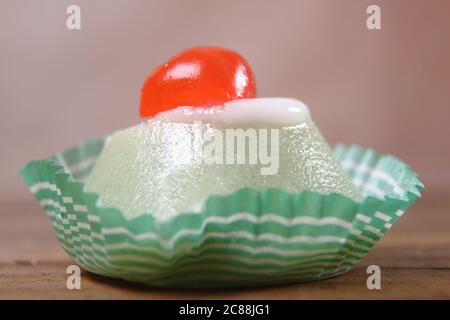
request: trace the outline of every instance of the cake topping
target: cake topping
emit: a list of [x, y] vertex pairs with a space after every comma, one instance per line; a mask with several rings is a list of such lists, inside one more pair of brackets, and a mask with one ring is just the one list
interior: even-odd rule
[[191, 123], [197, 121], [204, 121], [209, 123], [230, 125], [255, 124], [262, 125], [267, 124], [285, 126], [291, 126], [301, 124], [310, 119], [308, 107], [301, 101], [291, 98], [280, 98], [272, 97], [270, 98], [240, 99], [228, 102], [221, 105], [205, 108], [185, 106], [181, 106], [174, 109], [157, 114], [154, 118], [156, 120], [173, 122], [178, 123]]
[[144, 118], [153, 116], [160, 112], [167, 111], [180, 106], [201, 107], [203, 108], [220, 105], [232, 100], [256, 97], [256, 87], [253, 73], [249, 65], [242, 56], [233, 51], [217, 47], [195, 47], [181, 52], [159, 67], [148, 77], [143, 86], [141, 95], [140, 116]]

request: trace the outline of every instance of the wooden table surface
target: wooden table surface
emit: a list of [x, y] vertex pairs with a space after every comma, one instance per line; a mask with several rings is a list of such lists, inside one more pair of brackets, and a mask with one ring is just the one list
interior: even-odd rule
[[[176, 290], [158, 289], [111, 279], [83, 272], [81, 279], [81, 290], [67, 290], [66, 285], [66, 267], [73, 263], [61, 248], [54, 235], [50, 222], [43, 212], [30, 197], [27, 201], [3, 203], [0, 215], [0, 299], [191, 299], [379, 299], [417, 298], [434, 299], [450, 299], [450, 199], [432, 199], [422, 198], [410, 209], [359, 265], [346, 274], [332, 279], [308, 283], [245, 289], [211, 290]], [[368, 290], [366, 284], [367, 276], [366, 267], [372, 264], [380, 265], [381, 271], [381, 290]]]

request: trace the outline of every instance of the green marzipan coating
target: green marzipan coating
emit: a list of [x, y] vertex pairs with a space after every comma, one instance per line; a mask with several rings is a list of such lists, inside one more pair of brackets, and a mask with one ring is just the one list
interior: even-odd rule
[[[340, 193], [356, 201], [361, 201], [362, 197], [338, 162], [333, 153], [315, 125], [309, 121], [297, 126], [277, 128], [264, 128], [270, 137], [270, 130], [279, 130], [279, 144], [271, 150], [270, 141], [267, 149], [271, 152], [278, 151], [277, 172], [271, 175], [261, 175], [261, 169], [270, 165], [249, 164], [249, 143], [245, 149], [245, 164], [208, 164], [204, 158], [196, 163], [193, 157], [192, 143], [195, 139], [196, 124], [150, 121], [115, 133], [110, 137], [98, 159], [86, 183], [86, 191], [98, 193], [101, 197], [102, 205], [116, 207], [130, 217], [149, 212], [162, 219], [168, 219], [183, 211], [199, 211], [207, 198], [212, 195], [226, 195], [243, 188], [251, 188], [257, 190], [276, 188], [291, 193], [307, 190], [323, 193]], [[220, 140], [225, 148], [226, 142], [226, 131], [216, 125], [204, 124], [201, 132], [211, 132], [217, 130], [224, 138]], [[211, 136], [203, 144], [201, 151], [214, 142], [215, 138]], [[237, 140], [230, 150], [234, 150], [234, 159], [237, 159]], [[259, 149], [256, 148], [251, 154], [258, 155]], [[250, 130], [258, 134], [261, 128]], [[262, 134], [256, 136], [263, 142]], [[226, 157], [224, 153], [221, 158], [224, 162]], [[196, 157], [203, 154], [195, 152]]]

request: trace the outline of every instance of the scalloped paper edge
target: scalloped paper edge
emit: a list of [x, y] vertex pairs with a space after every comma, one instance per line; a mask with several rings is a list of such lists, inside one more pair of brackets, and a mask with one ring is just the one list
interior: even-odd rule
[[419, 196], [424, 186], [406, 164], [391, 155], [380, 155], [373, 150], [354, 146], [337, 145], [335, 155], [366, 197], [361, 204], [339, 194], [322, 194], [309, 191], [292, 194], [276, 189], [263, 190], [242, 189], [225, 196], [212, 196], [208, 198], [202, 211], [197, 213], [181, 213], [169, 222], [158, 222], [150, 213], [129, 219], [117, 208], [101, 207], [98, 194], [84, 192], [83, 179], [87, 176], [103, 146], [104, 138], [87, 142], [46, 159], [32, 161], [21, 170], [21, 175], [40, 204], [48, 214], [58, 238], [65, 250], [82, 268], [98, 274], [164, 287], [203, 287], [248, 286], [316, 280], [334, 276], [346, 272], [359, 262]]

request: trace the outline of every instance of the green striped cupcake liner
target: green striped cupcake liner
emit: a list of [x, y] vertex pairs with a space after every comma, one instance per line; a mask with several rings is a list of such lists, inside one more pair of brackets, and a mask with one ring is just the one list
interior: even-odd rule
[[323, 194], [307, 191], [292, 194], [276, 189], [263, 190], [242, 189], [225, 196], [209, 196], [201, 212], [183, 212], [168, 222], [159, 222], [149, 213], [129, 220], [119, 209], [101, 206], [98, 194], [84, 192], [84, 183], [103, 147], [105, 138], [87, 142], [49, 158], [30, 162], [21, 171], [21, 175], [50, 219], [59, 240], [67, 253], [83, 268], [96, 274], [163, 287], [203, 287], [250, 286], [318, 280], [345, 273], [358, 263], [416, 199], [423, 189], [423, 185], [405, 163], [390, 155], [379, 155], [373, 150], [354, 146], [335, 146], [335, 154], [364, 196], [364, 201], [360, 204], [340, 194]]

